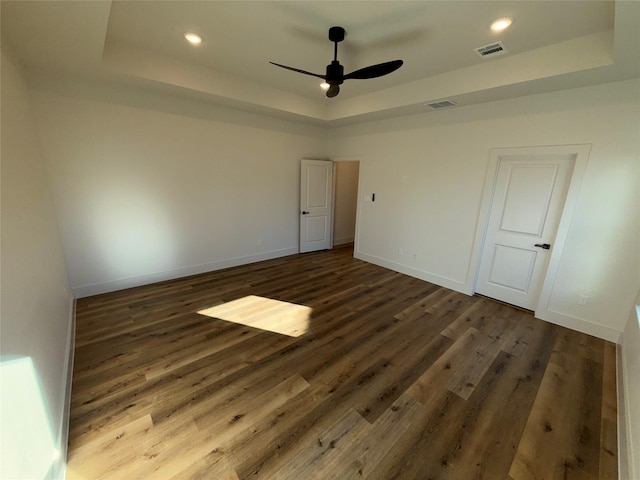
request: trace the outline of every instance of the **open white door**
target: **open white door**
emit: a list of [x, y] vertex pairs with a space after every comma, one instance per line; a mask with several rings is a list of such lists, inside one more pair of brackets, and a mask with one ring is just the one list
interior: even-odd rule
[[500, 161], [476, 288], [476, 292], [529, 310], [535, 310], [539, 298], [550, 255], [563, 209], [575, 160], [574, 155], [500, 157]]
[[331, 231], [332, 227], [333, 175], [333, 161], [302, 159], [301, 164], [300, 193], [300, 253], [328, 249], [332, 247]]

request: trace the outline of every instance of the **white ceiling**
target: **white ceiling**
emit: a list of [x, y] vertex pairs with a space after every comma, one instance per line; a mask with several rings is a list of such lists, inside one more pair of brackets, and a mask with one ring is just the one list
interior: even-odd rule
[[[338, 124], [426, 111], [425, 103], [446, 98], [463, 105], [640, 76], [640, 1], [555, 0], [551, 1], [209, 1], [2, 1], [2, 39], [21, 60], [31, 76], [57, 74], [93, 77], [116, 83], [133, 83], [208, 102], [219, 103], [320, 124]], [[347, 36], [339, 46], [338, 58], [348, 72], [372, 64], [398, 59], [405, 60], [402, 69], [379, 79], [346, 81], [338, 97], [328, 100], [319, 88], [319, 79], [270, 66], [269, 60], [322, 74], [333, 55], [333, 44], [327, 39], [327, 29], [335, 24], [346, 28]], [[510, 53], [494, 59], [481, 59], [473, 49], [499, 40], [503, 41]], [[490, 21], [503, 16], [514, 17], [513, 26], [501, 34], [490, 32]], [[190, 46], [182, 37], [188, 31], [199, 33], [204, 41], [199, 47]]]

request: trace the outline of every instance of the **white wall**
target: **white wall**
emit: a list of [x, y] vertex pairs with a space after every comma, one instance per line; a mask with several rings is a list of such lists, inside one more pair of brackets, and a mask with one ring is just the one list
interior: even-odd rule
[[626, 439], [620, 439], [626, 442], [626, 451], [628, 455], [628, 479], [640, 478], [640, 407], [640, 359], [640, 291], [629, 314], [628, 321], [623, 333], [622, 344], [622, 372], [618, 373], [623, 376], [624, 412], [626, 413], [625, 424], [621, 430], [626, 432]]
[[[482, 191], [491, 148], [575, 144], [591, 144], [591, 152], [548, 307], [564, 322], [587, 332], [616, 341], [624, 326], [630, 305], [639, 286], [636, 270], [639, 260], [638, 223], [640, 215], [636, 192], [640, 173], [638, 142], [640, 111], [640, 81], [634, 80], [509, 100], [333, 129], [329, 136], [329, 155], [360, 155], [359, 227], [356, 240], [358, 257], [471, 294], [476, 265], [471, 262]], [[587, 307], [576, 304], [579, 294], [590, 295]], [[372, 193], [376, 194], [376, 202], [364, 201]]]
[[333, 241], [334, 246], [354, 242], [355, 233], [359, 170], [359, 161], [337, 161], [335, 164], [335, 189], [334, 193], [335, 201]]
[[[1, 306], [0, 348], [2, 353], [2, 380], [3, 406], [1, 410], [2, 436], [0, 471], [3, 478], [42, 478], [53, 460], [52, 448], [59, 448], [64, 456], [66, 445], [66, 393], [72, 329], [72, 300], [50, 191], [43, 165], [30, 105], [31, 99], [24, 83], [20, 66], [3, 50], [1, 64], [2, 131], [1, 138], [2, 173], [1, 184]], [[20, 372], [18, 384], [12, 384], [11, 364], [30, 366]], [[43, 398], [33, 391], [21, 399], [27, 384], [36, 386], [40, 382]], [[50, 425], [33, 425], [41, 409]], [[9, 409], [8, 404], [16, 400], [20, 401], [18, 410]]]
[[35, 81], [34, 102], [37, 121], [50, 174], [71, 283], [77, 296], [82, 296], [294, 253], [298, 251], [299, 160], [325, 155], [326, 133], [323, 129], [147, 92], [69, 81], [42, 87]]

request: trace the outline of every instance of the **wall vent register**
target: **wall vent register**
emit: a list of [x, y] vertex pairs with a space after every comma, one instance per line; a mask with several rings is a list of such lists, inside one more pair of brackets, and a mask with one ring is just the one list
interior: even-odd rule
[[457, 104], [456, 103], [449, 100], [444, 100], [442, 101], [425, 104], [429, 107], [435, 109], [450, 107], [454, 106]]

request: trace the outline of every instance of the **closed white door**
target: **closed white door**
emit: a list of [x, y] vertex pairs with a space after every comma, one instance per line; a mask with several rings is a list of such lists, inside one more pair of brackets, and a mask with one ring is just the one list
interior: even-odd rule
[[476, 292], [529, 310], [536, 308], [568, 189], [575, 158], [571, 155], [502, 157], [500, 160], [476, 288]]
[[301, 164], [300, 195], [300, 253], [328, 249], [332, 248], [332, 212], [333, 190], [333, 161], [302, 159]]

